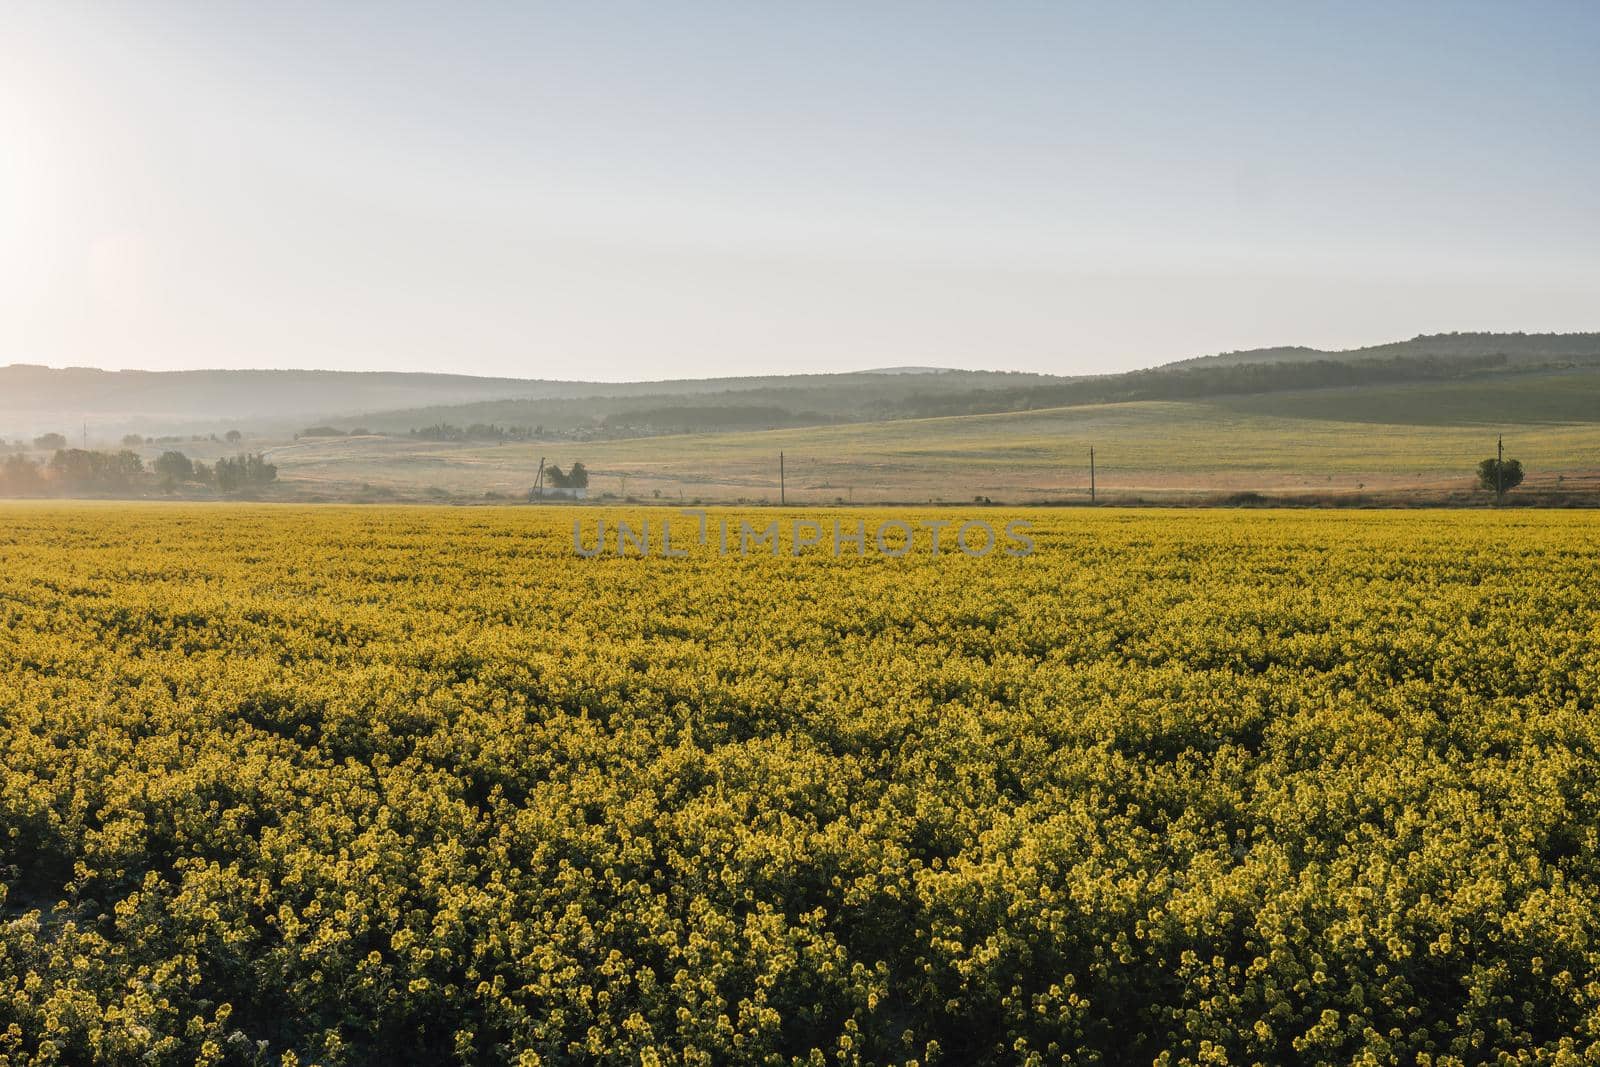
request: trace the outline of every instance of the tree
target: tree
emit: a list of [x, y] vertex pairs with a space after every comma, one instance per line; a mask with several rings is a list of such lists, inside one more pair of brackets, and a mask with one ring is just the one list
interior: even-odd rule
[[126, 434], [121, 440], [122, 445], [128, 448], [135, 448], [144, 444], [144, 438], [138, 434]]
[[553, 488], [586, 488], [588, 484], [588, 473], [582, 462], [575, 462], [569, 472], [563, 473], [559, 466], [553, 465], [545, 468], [546, 483]]
[[1478, 480], [1480, 488], [1495, 492], [1503, 492], [1519, 486], [1525, 477], [1521, 462], [1515, 459], [1502, 461], [1492, 457], [1480, 462], [1477, 469]]
[[228, 443], [238, 443], [242, 438], [241, 432], [236, 429], [231, 429], [225, 434], [225, 438]]
[[192, 462], [186, 455], [177, 451], [166, 451], [154, 461], [153, 470], [165, 481], [173, 483], [188, 481], [193, 477], [194, 469]]
[[33, 439], [33, 444], [36, 449], [43, 450], [58, 450], [67, 448], [67, 441], [65, 436], [59, 433], [47, 433]]
[[71, 487], [89, 487], [104, 471], [104, 459], [99, 454], [80, 449], [57, 449], [49, 462], [48, 469], [52, 478], [59, 483]]
[[243, 475], [232, 459], [224, 457], [217, 460], [214, 467], [217, 487], [224, 492], [229, 492], [239, 487], [243, 481]]
[[224, 491], [230, 491], [252, 485], [263, 485], [275, 480], [277, 472], [276, 466], [267, 462], [264, 454], [241, 454], [231, 458], [225, 457], [218, 460], [214, 466], [217, 487]]
[[143, 470], [142, 460], [137, 453], [125, 449], [116, 453], [76, 449], [62, 449], [55, 452], [47, 467], [50, 477], [64, 487], [76, 489], [119, 490], [127, 488]]
[[39, 466], [21, 454], [12, 454], [0, 467], [0, 494], [30, 495], [40, 492], [44, 487], [44, 479]]

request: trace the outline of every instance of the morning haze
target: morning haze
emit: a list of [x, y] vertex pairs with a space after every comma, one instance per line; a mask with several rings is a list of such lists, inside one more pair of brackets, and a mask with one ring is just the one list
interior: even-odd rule
[[519, 379], [635, 380], [939, 366], [1076, 375], [1133, 369], [1211, 352], [1286, 343], [1342, 349], [1446, 330], [1592, 330], [1600, 293], [1598, 10], [1590, 5], [1229, 5], [1229, 12], [1161, 6], [649, 5], [477, 7], [13, 4], [0, 48], [0, 362], [123, 369], [274, 368], [451, 372]]

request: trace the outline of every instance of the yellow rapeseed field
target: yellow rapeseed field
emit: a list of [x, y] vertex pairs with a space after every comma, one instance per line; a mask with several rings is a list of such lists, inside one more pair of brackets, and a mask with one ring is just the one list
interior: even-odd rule
[[[1588, 513], [713, 510], [705, 525], [672, 509], [426, 508], [0, 504], [0, 1063], [926, 1064], [1573, 1063], [1600, 1062], [1600, 521]], [[986, 520], [1002, 542], [980, 558], [954, 544], [961, 523]], [[613, 552], [618, 523], [653, 526], [649, 556]], [[903, 556], [879, 551], [873, 531], [895, 521], [914, 530]], [[739, 521], [779, 535], [740, 555]], [[794, 553], [795, 521], [815, 522], [824, 539]], [[832, 553], [835, 520], [867, 534]], [[926, 521], [952, 520], [937, 556]], [[671, 516], [673, 556], [663, 555], [658, 524]]]

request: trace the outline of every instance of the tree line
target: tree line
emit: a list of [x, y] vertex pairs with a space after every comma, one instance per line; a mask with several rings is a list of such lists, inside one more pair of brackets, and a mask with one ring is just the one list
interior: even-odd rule
[[[216, 433], [206, 434], [148, 436], [130, 432], [120, 439], [121, 445], [126, 449], [162, 444], [190, 442], [226, 442], [233, 445], [243, 440], [243, 434], [237, 429], [228, 431], [220, 437]], [[69, 445], [68, 437], [58, 432], [49, 432], [31, 438], [31, 449], [35, 451], [51, 452], [67, 449]], [[26, 441], [19, 439], [8, 443], [0, 439], [0, 452], [12, 451], [19, 452], [29, 451], [30, 447]]]
[[456, 426], [447, 422], [440, 422], [428, 426], [409, 430], [408, 435], [419, 440], [438, 441], [528, 441], [543, 435], [543, 426], [530, 427], [517, 425], [503, 426], [493, 423], [475, 423], [465, 427]]
[[207, 464], [175, 451], [166, 451], [147, 468], [140, 454], [126, 448], [115, 452], [59, 447], [47, 461], [40, 462], [16, 452], [0, 463], [0, 496], [70, 495], [81, 493], [119, 493], [150, 490], [173, 491], [185, 485], [213, 488], [224, 493], [266, 485], [276, 480], [278, 468], [262, 454], [243, 453]]

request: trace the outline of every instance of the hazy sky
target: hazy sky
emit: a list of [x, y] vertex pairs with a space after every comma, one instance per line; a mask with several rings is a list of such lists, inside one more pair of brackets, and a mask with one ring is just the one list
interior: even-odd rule
[[934, 4], [779, 2], [709, 4], [75, 3], [10, 2], [0, 23], [0, 361], [149, 368], [284, 367], [433, 370], [562, 378], [648, 378], [926, 364], [1071, 373], [1125, 368], [1226, 349], [1285, 343], [1343, 347], [1445, 330], [1600, 330], [1600, 3]]

